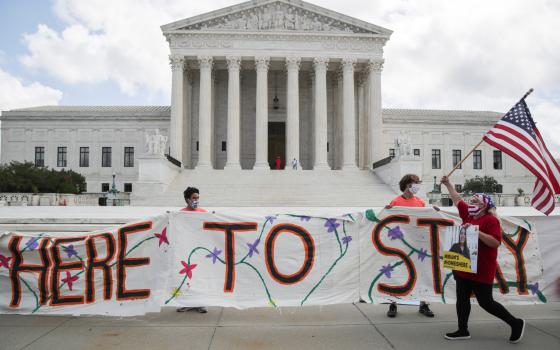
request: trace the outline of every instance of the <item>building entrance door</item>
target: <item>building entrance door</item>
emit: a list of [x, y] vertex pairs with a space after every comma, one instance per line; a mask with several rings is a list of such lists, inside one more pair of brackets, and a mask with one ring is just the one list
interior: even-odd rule
[[271, 169], [276, 169], [276, 160], [278, 156], [280, 159], [280, 169], [284, 169], [286, 162], [286, 133], [285, 122], [268, 122], [268, 159]]

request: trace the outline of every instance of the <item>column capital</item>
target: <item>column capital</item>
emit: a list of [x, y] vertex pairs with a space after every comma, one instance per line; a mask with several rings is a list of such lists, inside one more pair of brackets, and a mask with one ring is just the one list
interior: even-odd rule
[[212, 69], [213, 63], [213, 57], [211, 56], [198, 56], [198, 60], [200, 68], [203, 69]]
[[375, 72], [377, 73], [382, 71], [384, 63], [384, 60], [382, 59], [370, 59], [368, 62], [367, 67], [369, 72]]
[[241, 66], [241, 57], [239, 56], [226, 56], [227, 66], [228, 66], [228, 70], [240, 70]]
[[287, 70], [299, 70], [300, 68], [301, 61], [301, 57], [293, 56], [289, 56], [287, 57], [286, 58], [286, 66]]
[[349, 70], [353, 71], [356, 63], [357, 61], [357, 59], [352, 57], [346, 57], [342, 59], [342, 64], [343, 70]]
[[269, 56], [258, 56], [256, 57], [255, 58], [255, 66], [257, 71], [266, 72], [267, 72], [269, 68], [270, 58]]
[[184, 56], [176, 55], [170, 55], [169, 57], [169, 61], [172, 71], [181, 71], [185, 69], [185, 58]]
[[321, 70], [325, 70], [326, 71], [328, 66], [329, 60], [329, 58], [327, 57], [315, 57], [313, 61], [313, 64], [315, 71]]

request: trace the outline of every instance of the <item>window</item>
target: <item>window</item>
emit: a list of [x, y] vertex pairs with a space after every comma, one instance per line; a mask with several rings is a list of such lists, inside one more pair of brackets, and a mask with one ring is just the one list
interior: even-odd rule
[[124, 192], [132, 192], [132, 183], [124, 183]]
[[107, 192], [109, 191], [109, 187], [111, 185], [108, 183], [102, 183], [101, 186], [101, 192]]
[[[453, 167], [454, 167], [461, 162], [461, 150], [453, 150], [452, 153]], [[461, 166], [460, 166], [456, 169], [461, 169]]]
[[395, 149], [391, 149], [393, 148], [389, 149], [389, 156], [392, 158], [396, 157], [395, 156]]
[[501, 170], [502, 168], [502, 152], [499, 150], [494, 150], [493, 153], [493, 167], [494, 169]]
[[221, 145], [221, 149], [222, 151], [226, 151], [226, 146], [227, 148], [226, 143], [226, 141], [222, 141]]
[[432, 149], [432, 169], [441, 169], [441, 150], [439, 149]]
[[413, 151], [413, 155], [416, 156], [420, 156], [420, 149], [414, 149]]
[[40, 167], [44, 167], [45, 163], [44, 165], [44, 147], [35, 147], [35, 166]]
[[482, 151], [480, 150], [475, 150], [473, 154], [473, 169], [482, 169]]
[[455, 190], [460, 193], [461, 191], [462, 193], [462, 185], [460, 184], [456, 184], [455, 186]]
[[67, 165], [67, 147], [58, 147], [57, 150], [57, 167], [66, 167]]
[[79, 163], [79, 167], [89, 167], [89, 147], [80, 147], [80, 154]]
[[125, 147], [124, 150], [124, 167], [134, 167], [134, 147]]
[[111, 167], [111, 147], [102, 147], [102, 167]]

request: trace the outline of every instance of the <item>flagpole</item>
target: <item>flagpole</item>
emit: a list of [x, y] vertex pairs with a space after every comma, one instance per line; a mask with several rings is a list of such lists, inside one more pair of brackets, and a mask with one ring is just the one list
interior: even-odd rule
[[[461, 167], [462, 163], [481, 145], [484, 141], [484, 139], [481, 139], [481, 141], [471, 149], [471, 151], [451, 170], [447, 176], [449, 178], [455, 171], [456, 170]], [[525, 100], [534, 90], [533, 88], [530, 88], [524, 95], [521, 99], [521, 100]]]

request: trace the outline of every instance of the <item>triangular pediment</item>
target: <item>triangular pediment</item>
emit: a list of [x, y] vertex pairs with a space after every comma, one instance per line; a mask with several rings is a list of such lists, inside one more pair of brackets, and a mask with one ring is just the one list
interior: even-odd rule
[[225, 31], [230, 32], [234, 31], [295, 32], [316, 32], [370, 34], [389, 36], [393, 31], [320, 7], [300, 0], [254, 0], [175, 22], [162, 26], [164, 33], [175, 31]]

